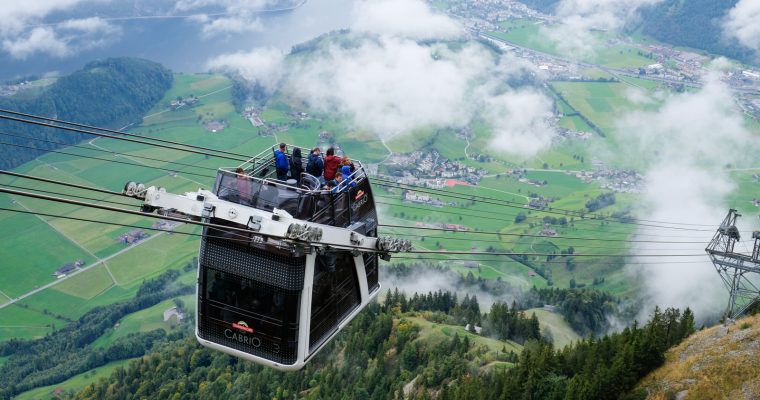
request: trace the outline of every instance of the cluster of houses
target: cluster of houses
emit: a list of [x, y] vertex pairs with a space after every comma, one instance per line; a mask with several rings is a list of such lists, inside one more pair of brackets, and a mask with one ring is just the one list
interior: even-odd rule
[[413, 203], [430, 205], [437, 207], [443, 207], [444, 203], [440, 200], [432, 197], [426, 194], [422, 194], [412, 191], [406, 191], [404, 194], [404, 201]]
[[0, 85], [0, 97], [12, 96], [25, 89], [31, 87], [30, 82], [26, 81], [16, 84]]
[[258, 128], [264, 126], [264, 123], [255, 107], [246, 107], [243, 113], [243, 117], [247, 119], [251, 123], [253, 127]]
[[494, 30], [500, 29], [499, 23], [512, 19], [519, 18], [531, 18], [544, 20], [552, 17], [548, 16], [530, 8], [521, 2], [509, 0], [453, 0], [448, 2], [449, 6], [449, 12], [454, 14], [462, 18], [462, 22], [467, 28]]
[[160, 219], [153, 223], [151, 227], [153, 229], [158, 229], [166, 231], [173, 231], [177, 226], [181, 225], [181, 222]]
[[140, 241], [149, 237], [149, 236], [144, 230], [140, 229], [134, 229], [117, 237], [117, 241], [124, 244], [134, 244]]
[[469, 231], [469, 228], [463, 225], [459, 224], [437, 223], [429, 224], [422, 222], [415, 222], [415, 227], [420, 228], [429, 228], [444, 229], [456, 231], [463, 231], [461, 232]]
[[86, 263], [81, 259], [74, 262], [68, 263], [64, 265], [55, 271], [52, 275], [59, 279], [64, 277], [70, 273], [82, 267]]
[[551, 197], [545, 197], [542, 195], [537, 195], [530, 198], [528, 203], [525, 207], [537, 210], [542, 210], [548, 207], [555, 199]]
[[594, 181], [601, 181], [601, 187], [615, 192], [628, 193], [639, 193], [645, 182], [643, 176], [634, 170], [623, 170], [604, 167], [603, 165], [598, 165], [596, 170], [592, 171], [579, 171], [575, 172], [575, 176], [586, 183]]
[[416, 151], [411, 153], [397, 154], [392, 155], [388, 162], [396, 164], [404, 168], [404, 175], [417, 178], [430, 179], [442, 178], [445, 179], [455, 179], [460, 180], [472, 185], [477, 185], [480, 181], [488, 172], [484, 169], [471, 167], [457, 161], [452, 161], [444, 157], [435, 150], [425, 150], [423, 151]]
[[180, 97], [170, 102], [169, 107], [173, 110], [186, 106], [191, 106], [197, 103], [200, 100], [196, 97], [192, 95], [184, 98]]

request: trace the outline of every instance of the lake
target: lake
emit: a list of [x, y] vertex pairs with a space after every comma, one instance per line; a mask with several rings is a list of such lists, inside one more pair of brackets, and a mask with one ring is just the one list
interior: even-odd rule
[[[255, 47], [273, 46], [287, 51], [294, 45], [331, 31], [346, 28], [350, 25], [352, 7], [356, 0], [307, 0], [305, 4], [293, 11], [271, 14], [263, 14], [259, 16], [263, 28], [261, 32], [204, 37], [200, 23], [187, 19], [147, 19], [112, 22], [121, 28], [122, 33], [119, 39], [104, 46], [80, 52], [68, 58], [59, 58], [37, 53], [24, 60], [15, 60], [3, 51], [0, 65], [0, 81], [17, 77], [53, 73], [68, 73], [80, 68], [89, 61], [109, 57], [126, 56], [143, 58], [158, 62], [177, 72], [204, 72], [207, 60], [224, 53], [250, 50]], [[78, 15], [77, 18], [86, 18], [93, 15]]]

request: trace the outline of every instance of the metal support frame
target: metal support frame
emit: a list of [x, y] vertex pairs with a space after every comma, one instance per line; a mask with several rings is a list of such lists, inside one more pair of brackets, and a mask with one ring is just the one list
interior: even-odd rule
[[741, 240], [740, 232], [736, 226], [736, 219], [741, 216], [735, 209], [730, 209], [707, 248], [705, 249], [729, 293], [729, 298], [726, 315], [729, 319], [734, 320], [747, 311], [756, 301], [760, 300], [760, 232], [753, 232], [754, 243], [752, 256], [734, 251], [735, 244]]
[[412, 250], [411, 241], [390, 237], [368, 237], [349, 229], [299, 220], [294, 218], [284, 210], [275, 209], [270, 212], [220, 199], [214, 193], [202, 189], [182, 195], [172, 194], [159, 187], [143, 187], [137, 190], [140, 186], [130, 182], [125, 187], [124, 194], [144, 201], [143, 206], [162, 213], [170, 213], [198, 218], [208, 218], [209, 216], [246, 226], [250, 232], [262, 236], [290, 242], [349, 249], [362, 252], [379, 253], [384, 256], [389, 253], [406, 252]]

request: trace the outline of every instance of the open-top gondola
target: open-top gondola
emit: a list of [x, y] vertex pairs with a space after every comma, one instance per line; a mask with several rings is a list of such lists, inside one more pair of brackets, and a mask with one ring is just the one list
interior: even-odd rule
[[144, 200], [143, 210], [169, 215], [181, 215], [205, 222], [201, 239], [197, 281], [196, 337], [205, 346], [282, 370], [300, 369], [379, 293], [378, 257], [388, 257], [389, 253], [411, 249], [410, 242], [377, 235], [378, 221], [369, 178], [361, 162], [354, 161], [355, 171], [332, 190], [324, 190], [318, 178], [303, 172], [298, 180], [282, 181], [276, 179], [272, 149], [268, 149], [240, 166], [219, 169], [213, 191], [203, 190], [182, 195], [171, 194], [158, 187], [147, 187], [129, 181], [124, 193]]

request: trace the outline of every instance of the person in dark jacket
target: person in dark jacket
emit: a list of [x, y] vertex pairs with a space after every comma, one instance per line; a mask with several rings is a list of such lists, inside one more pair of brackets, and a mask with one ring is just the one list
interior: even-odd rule
[[300, 186], [301, 182], [301, 174], [304, 170], [303, 165], [301, 153], [301, 149], [297, 147], [294, 147], [292, 153], [290, 161], [290, 174], [291, 178], [297, 180], [297, 186]]
[[286, 154], [287, 149], [285, 143], [280, 143], [279, 149], [274, 151], [276, 172], [278, 180], [285, 181], [288, 179], [289, 163], [288, 158]]
[[324, 160], [324, 177], [326, 181], [330, 181], [334, 179], [340, 163], [342, 159], [338, 156], [334, 156], [335, 151], [333, 147], [329, 147], [327, 151]]
[[322, 174], [323, 174], [324, 164], [322, 158], [320, 154], [321, 151], [319, 147], [315, 147], [309, 154], [306, 168], [306, 172], [320, 179], [323, 179]]

